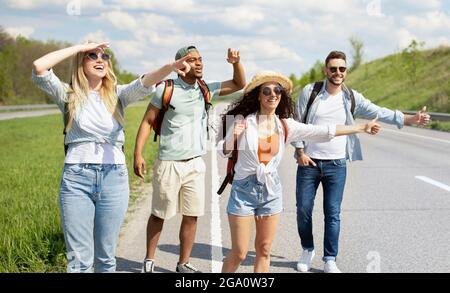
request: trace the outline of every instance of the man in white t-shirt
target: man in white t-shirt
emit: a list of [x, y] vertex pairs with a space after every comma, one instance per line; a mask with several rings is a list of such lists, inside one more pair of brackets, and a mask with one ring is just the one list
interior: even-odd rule
[[[340, 227], [340, 212], [346, 178], [346, 161], [362, 160], [362, 155], [360, 141], [356, 135], [337, 137], [328, 142], [322, 143], [305, 143], [301, 141], [292, 144], [296, 149], [296, 156], [298, 163], [296, 192], [297, 208], [297, 224], [303, 252], [297, 264], [297, 269], [303, 273], [309, 270], [315, 253], [312, 229], [312, 215], [315, 197], [318, 186], [322, 182], [324, 193], [324, 214], [325, 218], [324, 251], [323, 260], [325, 264], [324, 269], [325, 273], [335, 273], [340, 272], [336, 264]], [[430, 117], [426, 112], [426, 107], [414, 115], [406, 115], [401, 112], [379, 107], [363, 97], [360, 93], [346, 87], [344, 83], [347, 73], [346, 56], [344, 52], [334, 51], [326, 57], [324, 72], [327, 80], [308, 85], [303, 89], [296, 106], [297, 119], [305, 123], [319, 125], [342, 124], [350, 125], [355, 124], [354, 117], [373, 119], [377, 117], [382, 122], [396, 125], [399, 129], [406, 125], [423, 125], [429, 123]]]

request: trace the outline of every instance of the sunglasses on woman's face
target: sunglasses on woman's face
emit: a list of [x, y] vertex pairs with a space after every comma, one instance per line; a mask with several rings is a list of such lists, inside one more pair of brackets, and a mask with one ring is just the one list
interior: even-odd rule
[[274, 92], [276, 96], [281, 95], [282, 91], [282, 88], [279, 86], [274, 87], [273, 89], [269, 87], [264, 87], [262, 90], [263, 95], [266, 96], [270, 96], [273, 90], [273, 94]]
[[330, 72], [335, 73], [336, 73], [339, 69], [340, 73], [342, 73], [346, 72], [347, 68], [345, 67], [329, 67]]
[[[93, 53], [86, 54], [86, 57], [90, 59], [91, 60], [95, 61], [99, 58], [99, 54], [92, 52]], [[105, 61], [108, 61], [110, 59], [110, 55], [106, 53], [102, 53], [100, 57], [102, 59]]]

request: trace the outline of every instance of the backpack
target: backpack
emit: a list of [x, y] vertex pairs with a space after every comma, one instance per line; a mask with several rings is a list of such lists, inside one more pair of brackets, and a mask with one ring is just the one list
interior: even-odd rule
[[[306, 124], [307, 119], [311, 106], [313, 103], [315, 99], [322, 89], [325, 82], [321, 81], [314, 83], [314, 85], [313, 90], [308, 101], [308, 102], [305, 113], [302, 120], [303, 123]], [[352, 89], [349, 89], [351, 101], [351, 112], [354, 117], [355, 105], [356, 104], [354, 94]]]
[[[162, 96], [162, 104], [158, 114], [152, 125], [152, 129], [155, 131], [154, 137], [154, 141], [157, 142], [157, 136], [160, 136], [161, 132], [162, 123], [164, 118], [165, 112], [170, 108], [175, 111], [175, 107], [170, 104], [174, 89], [174, 81], [171, 79], [159, 82], [156, 86], [164, 82], [165, 86]], [[211, 100], [211, 94], [207, 85], [205, 81], [197, 78], [197, 83], [201, 91], [204, 98], [205, 110], [209, 119], [209, 110], [212, 105], [210, 102]], [[207, 134], [209, 140], [209, 127], [207, 127]]]
[[[227, 167], [227, 174], [218, 191], [217, 190], [217, 194], [221, 195], [226, 187], [228, 183], [232, 184], [235, 172], [234, 168], [237, 162], [238, 158], [237, 140], [234, 140], [234, 146], [233, 148], [231, 157], [228, 158]], [[286, 119], [280, 119], [283, 127], [284, 129], [284, 142], [286, 143], [288, 135], [288, 131], [289, 131], [287, 124]], [[223, 127], [223, 137], [227, 136], [226, 135], [226, 127]]]

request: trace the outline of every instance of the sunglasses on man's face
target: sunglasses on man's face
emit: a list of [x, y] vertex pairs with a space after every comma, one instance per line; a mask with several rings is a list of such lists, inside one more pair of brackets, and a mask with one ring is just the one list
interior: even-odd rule
[[340, 73], [342, 73], [346, 72], [347, 68], [345, 67], [329, 67], [328, 69], [331, 71], [329, 72], [336, 73], [339, 69]]
[[[91, 60], [95, 61], [99, 58], [99, 54], [93, 52], [88, 54], [85, 56]], [[102, 59], [105, 61], [108, 61], [110, 59], [110, 55], [106, 53], [102, 53], [100, 57]]]
[[274, 94], [278, 96], [279, 95], [282, 93], [282, 88], [280, 86], [276, 86], [276, 88], [275, 86], [272, 91], [272, 89], [272, 88], [268, 87], [264, 87], [262, 90], [263, 95], [266, 96], [270, 96], [272, 92], [273, 91]]

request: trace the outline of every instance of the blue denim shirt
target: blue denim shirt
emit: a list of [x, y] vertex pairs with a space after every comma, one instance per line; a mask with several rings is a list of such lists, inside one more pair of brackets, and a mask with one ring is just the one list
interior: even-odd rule
[[[389, 109], [380, 107], [373, 103], [358, 92], [353, 90], [355, 101], [355, 109], [354, 114], [355, 118], [373, 119], [378, 115], [379, 121], [389, 124], [396, 125], [400, 130], [404, 125], [404, 114], [397, 110], [393, 111]], [[346, 152], [346, 159], [352, 161], [363, 160], [360, 139], [355, 135], [347, 135]], [[303, 90], [300, 95], [295, 108], [297, 121], [302, 121], [305, 114], [307, 105], [313, 89], [314, 84], [308, 84]], [[353, 116], [351, 113], [351, 106], [350, 89], [343, 85], [344, 99], [344, 104], [346, 115], [346, 125], [352, 125], [356, 124]], [[321, 100], [321, 96], [326, 92], [327, 81], [325, 81], [322, 89], [312, 104], [307, 117], [306, 122], [311, 124], [317, 112], [318, 106]], [[291, 143], [295, 148], [304, 148], [307, 142], [299, 141]]]
[[[107, 143], [121, 147], [124, 143], [125, 138], [123, 129], [123, 125], [116, 131], [111, 132], [108, 136], [101, 136], [95, 133], [91, 133], [83, 129], [80, 125], [78, 119], [78, 115], [75, 115], [72, 127], [67, 133], [65, 137], [65, 144], [79, 143], [86, 142]], [[32, 79], [36, 86], [50, 96], [57, 105], [61, 112], [64, 113], [65, 105], [68, 101], [68, 90], [69, 86], [61, 81], [54, 73], [53, 70], [49, 70], [45, 75], [38, 75], [32, 70]], [[140, 78], [139, 78], [126, 85], [119, 85], [116, 87], [118, 98], [120, 99], [119, 110], [123, 116], [124, 113], [124, 108], [130, 104], [154, 92], [155, 88], [154, 85], [148, 88], [144, 87]]]

